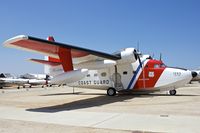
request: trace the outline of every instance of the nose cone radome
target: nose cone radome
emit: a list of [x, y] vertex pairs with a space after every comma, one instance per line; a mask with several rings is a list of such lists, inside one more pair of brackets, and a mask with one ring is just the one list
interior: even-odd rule
[[192, 71], [191, 73], [193, 78], [197, 76], [197, 72]]

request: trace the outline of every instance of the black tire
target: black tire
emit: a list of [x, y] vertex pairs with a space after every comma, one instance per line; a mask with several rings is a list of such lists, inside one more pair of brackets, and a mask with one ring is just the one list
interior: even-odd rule
[[108, 88], [107, 91], [107, 95], [110, 96], [115, 96], [116, 94], [116, 90], [113, 88]]
[[170, 95], [176, 95], [176, 90], [171, 90], [169, 91]]

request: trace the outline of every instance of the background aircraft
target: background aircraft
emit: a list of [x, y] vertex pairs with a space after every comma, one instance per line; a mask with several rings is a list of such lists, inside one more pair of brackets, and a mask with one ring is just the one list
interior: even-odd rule
[[25, 74], [18, 77], [16, 77], [12, 75], [9, 73], [1, 73], [0, 76], [0, 88], [2, 89], [4, 87], [10, 87], [17, 86], [18, 90], [19, 89], [21, 85], [24, 89], [27, 86], [29, 86], [30, 89], [32, 86], [36, 86], [41, 85], [42, 87], [42, 89], [45, 85], [48, 86], [49, 81], [51, 77], [45, 74]]
[[112, 96], [116, 95], [116, 92], [129, 92], [142, 91], [147, 93], [157, 91], [169, 91], [172, 96], [176, 94], [176, 89], [188, 83], [191, 79], [198, 74], [185, 69], [167, 67], [162, 61], [153, 59], [147, 55], [143, 55], [139, 54], [137, 50], [133, 48], [126, 48], [112, 54], [102, 52], [79, 47], [67, 44], [60, 43], [54, 41], [53, 37], [50, 37], [46, 40], [29, 36], [21, 35], [12, 38], [4, 42], [4, 46], [40, 53], [48, 56], [48, 60], [31, 59], [31, 61], [44, 64], [50, 66], [46, 68], [49, 73], [53, 77], [50, 82], [53, 84], [67, 84], [71, 86], [75, 86], [91, 88], [96, 89], [107, 89], [107, 95]]
[[2, 89], [4, 87], [8, 87], [17, 86], [18, 90], [20, 87], [21, 86], [23, 86], [28, 83], [28, 79], [24, 79], [18, 78], [15, 77], [10, 74], [7, 73], [3, 74], [5, 73], [1, 73], [0, 76], [0, 88]]
[[20, 78], [27, 79], [28, 79], [28, 85], [30, 89], [33, 85], [34, 86], [42, 85], [42, 89], [45, 85], [48, 86], [49, 82], [49, 80], [53, 77], [48, 76], [50, 75], [42, 74], [32, 74], [28, 73], [26, 74], [20, 75]]

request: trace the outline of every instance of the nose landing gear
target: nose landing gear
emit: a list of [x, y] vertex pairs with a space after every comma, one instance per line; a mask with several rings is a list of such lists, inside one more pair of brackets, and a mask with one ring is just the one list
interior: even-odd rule
[[176, 95], [176, 90], [174, 89], [175, 90], [170, 90], [169, 93], [171, 95]]

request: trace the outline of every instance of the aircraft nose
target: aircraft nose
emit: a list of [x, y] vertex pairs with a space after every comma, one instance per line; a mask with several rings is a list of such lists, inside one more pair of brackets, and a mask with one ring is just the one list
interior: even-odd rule
[[197, 76], [197, 73], [193, 71], [192, 70], [191, 74], [193, 78]]

